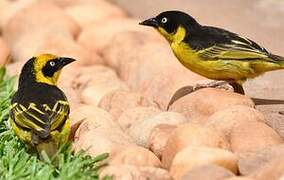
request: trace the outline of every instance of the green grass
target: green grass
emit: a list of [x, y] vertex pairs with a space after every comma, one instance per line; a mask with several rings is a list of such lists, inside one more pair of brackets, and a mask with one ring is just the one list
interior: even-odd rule
[[[0, 179], [9, 180], [27, 179], [32, 180], [79, 180], [98, 179], [98, 169], [105, 165], [105, 160], [108, 156], [108, 154], [103, 154], [96, 157], [87, 156], [83, 151], [73, 156], [71, 149], [71, 145], [67, 145], [61, 148], [58, 152], [56, 158], [57, 165], [55, 166], [53, 160], [39, 161], [37, 154], [28, 152], [24, 144], [20, 142], [18, 138], [10, 128], [8, 122], [9, 108], [11, 97], [14, 92], [15, 77], [8, 77], [5, 73], [5, 69], [1, 68], [0, 71]], [[109, 179], [107, 176], [105, 179]]]

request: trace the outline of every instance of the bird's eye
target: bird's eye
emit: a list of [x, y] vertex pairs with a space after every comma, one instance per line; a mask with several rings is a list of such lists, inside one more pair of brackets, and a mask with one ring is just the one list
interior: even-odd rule
[[49, 62], [50, 66], [54, 67], [55, 66], [55, 62], [53, 61], [51, 61]]
[[166, 24], [168, 20], [165, 16], [164, 18], [162, 18], [161, 22], [165, 24], [165, 22]]

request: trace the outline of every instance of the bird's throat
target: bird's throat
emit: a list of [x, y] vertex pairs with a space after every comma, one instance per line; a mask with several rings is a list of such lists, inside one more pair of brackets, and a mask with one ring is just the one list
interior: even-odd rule
[[159, 33], [165, 37], [165, 38], [170, 44], [175, 43], [181, 43], [184, 39], [186, 36], [186, 29], [183, 27], [181, 26], [180, 25], [176, 31], [172, 33], [168, 33], [167, 31], [160, 27], [157, 29]]

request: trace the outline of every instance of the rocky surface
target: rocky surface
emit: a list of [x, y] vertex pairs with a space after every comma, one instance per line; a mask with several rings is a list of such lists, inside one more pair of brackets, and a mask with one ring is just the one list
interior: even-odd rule
[[[0, 66], [6, 64], [8, 72], [13, 75], [19, 74], [22, 66], [29, 58], [39, 53], [52, 53], [76, 58], [77, 62], [63, 70], [58, 85], [67, 95], [71, 108], [72, 131], [70, 139], [75, 153], [83, 149], [93, 156], [106, 152], [110, 153], [109, 165], [101, 170], [101, 177], [112, 174], [116, 179], [137, 180], [206, 179], [250, 180], [259, 179], [279, 179], [284, 177], [283, 144], [283, 117], [277, 113], [284, 106], [256, 106], [249, 95], [267, 98], [284, 98], [282, 87], [283, 83], [272, 83], [271, 79], [283, 82], [282, 72], [273, 72], [253, 82], [249, 82], [246, 89], [249, 96], [243, 96], [221, 89], [202, 89], [187, 95], [174, 102], [167, 112], [166, 108], [173, 94], [181, 87], [199, 84], [208, 80], [187, 70], [176, 60], [167, 43], [154, 30], [138, 26], [140, 20], [158, 12], [141, 8], [149, 6], [145, 2], [136, 13], [142, 16], [132, 17], [120, 6], [105, 0], [33, 0], [21, 1], [1, 0], [0, 5]], [[236, 31], [245, 32], [259, 39], [277, 52], [283, 52], [283, 40], [280, 36], [283, 23], [274, 23], [268, 19], [283, 13], [283, 4], [267, 0], [228, 4], [225, 0], [220, 1], [220, 7], [229, 15], [236, 11], [231, 8], [243, 8], [246, 16], [250, 17], [239, 20], [239, 15], [230, 17], [223, 16], [216, 18], [216, 13], [212, 14], [214, 8], [208, 5], [209, 0], [200, 2], [188, 0], [183, 7], [190, 2], [191, 12], [196, 16], [200, 14], [197, 7], [206, 7], [199, 19], [205, 23], [215, 22], [216, 25], [228, 27]], [[255, 21], [254, 13], [246, 10], [251, 6], [258, 12], [263, 12], [263, 22]], [[270, 41], [261, 34], [259, 29], [264, 32], [274, 33], [275, 42]], [[164, 1], [160, 7], [172, 7], [172, 2]], [[140, 1], [127, 1], [129, 6]], [[268, 12], [266, 7], [274, 8], [273, 12]], [[124, 0], [116, 0], [123, 5]], [[245, 23], [256, 24], [250, 27]]]

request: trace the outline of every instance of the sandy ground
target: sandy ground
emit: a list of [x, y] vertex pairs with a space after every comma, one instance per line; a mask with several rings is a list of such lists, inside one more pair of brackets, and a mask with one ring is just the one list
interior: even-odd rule
[[[129, 0], [112, 0], [127, 10], [129, 14], [141, 19], [153, 16], [164, 10], [170, 10], [175, 9], [182, 10], [189, 13], [194, 17], [202, 24], [211, 25], [221, 27], [240, 34], [249, 38], [257, 42], [265, 47], [270, 51], [276, 54], [284, 56], [284, 0], [218, 0], [163, 0], [137, 0], [133, 1]], [[245, 85], [245, 90], [248, 95], [254, 97], [276, 99], [284, 99], [284, 71], [277, 71], [268, 73], [256, 79], [248, 81]], [[284, 110], [284, 105], [271, 105], [267, 106], [259, 106], [258, 108], [265, 112], [269, 116], [276, 116], [281, 119], [284, 118], [278, 115], [278, 110]]]

